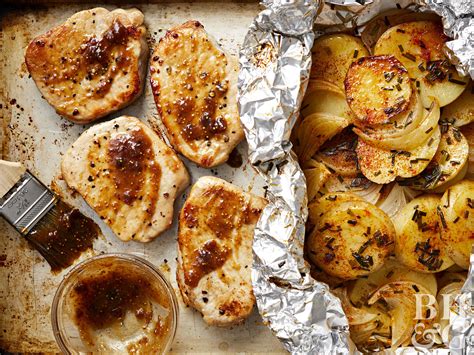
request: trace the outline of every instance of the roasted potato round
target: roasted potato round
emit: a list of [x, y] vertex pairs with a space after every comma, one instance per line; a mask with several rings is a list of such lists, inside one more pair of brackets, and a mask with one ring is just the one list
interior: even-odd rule
[[474, 122], [465, 126], [461, 127], [461, 132], [465, 137], [467, 140], [469, 146], [468, 165], [466, 176], [467, 180], [468, 179], [474, 180]]
[[393, 56], [386, 55], [382, 56], [374, 56], [361, 58], [351, 64], [344, 82], [347, 102], [354, 113], [356, 117], [356, 124], [365, 125], [372, 125], [390, 122], [389, 119], [407, 110], [412, 99], [413, 93], [411, 82], [407, 71], [400, 62]]
[[438, 100], [441, 107], [448, 105], [461, 95], [467, 85], [467, 79], [459, 76], [454, 66], [449, 63], [443, 51], [444, 44], [449, 38], [444, 34], [441, 22], [429, 21], [414, 21], [400, 24], [392, 27], [382, 34], [375, 46], [374, 55], [394, 55], [408, 71], [410, 77], [416, 80], [422, 99], [427, 108], [431, 102], [430, 97], [434, 97]]
[[373, 182], [381, 184], [388, 183], [395, 180], [398, 177], [414, 177], [421, 173], [428, 165], [435, 154], [440, 140], [440, 129], [436, 127], [428, 141], [425, 141], [419, 146], [409, 150], [389, 150], [380, 148], [372, 145], [366, 142], [362, 139], [358, 139], [358, 145], [356, 149], [360, 168], [363, 175]]
[[440, 202], [440, 197], [436, 195], [423, 195], [414, 199], [403, 208], [394, 219], [394, 223], [396, 231], [395, 246], [395, 253], [397, 258], [408, 268], [421, 272], [427, 272], [432, 273], [444, 270], [453, 265], [453, 262], [447, 253], [440, 238], [441, 224], [438, 217], [437, 209]]
[[358, 58], [366, 56], [369, 54], [362, 42], [359, 38], [346, 34], [334, 34], [322, 36], [315, 40], [312, 50], [312, 63], [310, 79], [320, 79], [334, 83], [343, 90], [344, 86], [343, 83], [348, 69], [351, 63]]
[[456, 264], [465, 269], [469, 269], [469, 259], [471, 252], [474, 239], [474, 181], [464, 180], [447, 189], [443, 195], [439, 204], [438, 213], [441, 229], [441, 241], [446, 252]]
[[441, 116], [441, 120], [448, 122], [452, 124], [457, 127], [463, 126], [468, 124], [474, 122], [474, 94], [473, 83], [471, 80], [469, 84], [461, 95], [454, 101], [445, 107]]
[[436, 193], [445, 191], [450, 185], [460, 180], [465, 176], [467, 169], [467, 162], [469, 155], [469, 146], [467, 141], [463, 134], [456, 127], [448, 125], [442, 125], [441, 129], [443, 132], [435, 155], [423, 171], [417, 176], [411, 179], [406, 180], [400, 183], [406, 186], [409, 186], [415, 189], [431, 191]]
[[327, 207], [313, 209], [312, 214], [316, 210], [322, 211], [315, 218], [315, 225], [307, 240], [307, 247], [309, 259], [324, 271], [330, 275], [347, 280], [370, 274], [380, 268], [393, 249], [394, 227], [389, 217], [381, 210], [372, 204], [365, 201], [354, 199], [350, 200], [338, 199], [337, 194], [332, 196], [324, 196], [315, 202]]

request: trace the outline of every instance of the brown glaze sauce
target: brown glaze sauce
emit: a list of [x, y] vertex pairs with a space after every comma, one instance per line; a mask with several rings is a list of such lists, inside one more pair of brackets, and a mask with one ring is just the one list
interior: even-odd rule
[[100, 230], [94, 221], [85, 216], [79, 211], [66, 204], [65, 202], [59, 201], [52, 211], [49, 216], [44, 217], [27, 236], [28, 241], [34, 246], [49, 263], [53, 272], [57, 272], [69, 266], [84, 252], [93, 248], [93, 242], [98, 236]]
[[[140, 197], [147, 175], [147, 169], [152, 172], [152, 179], [155, 183], [159, 183], [161, 172], [160, 167], [155, 163], [152, 142], [142, 129], [134, 130], [110, 140], [107, 152], [109, 161], [111, 168], [111, 175], [115, 184], [117, 198], [127, 204], [130, 205]], [[154, 210], [154, 205], [156, 203], [156, 197], [152, 199], [153, 204], [150, 208], [150, 212]]]
[[203, 246], [203, 247], [195, 251], [193, 257], [194, 260], [189, 270], [185, 274], [185, 283], [191, 287], [196, 287], [202, 277], [224, 265], [230, 254], [230, 250], [220, 247], [215, 240], [208, 240]]

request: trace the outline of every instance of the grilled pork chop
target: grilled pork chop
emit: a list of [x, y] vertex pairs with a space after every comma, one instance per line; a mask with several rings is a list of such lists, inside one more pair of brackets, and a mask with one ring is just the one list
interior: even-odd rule
[[136, 118], [127, 116], [122, 116], [113, 120], [96, 125], [85, 131], [68, 150], [63, 158], [61, 168], [63, 177], [71, 189], [78, 191], [87, 202], [111, 228], [122, 241], [133, 240], [143, 242], [149, 242], [172, 225], [174, 199], [189, 183], [189, 176], [184, 165], [171, 148], [167, 146], [155, 132]]
[[118, 9], [110, 12], [102, 7], [76, 13], [64, 23], [33, 39], [26, 50], [25, 61], [31, 75], [44, 98], [54, 107], [57, 113], [76, 123], [88, 123], [123, 108], [140, 95], [145, 76], [147, 54], [146, 29], [143, 25], [143, 14], [135, 9], [126, 10]]
[[150, 67], [152, 89], [156, 105], [171, 142], [175, 149], [202, 167], [212, 167], [225, 162], [234, 148], [244, 137], [240, 122], [237, 104], [237, 85], [238, 65], [235, 59], [225, 54], [197, 21], [190, 21], [171, 29], [160, 40], [153, 52]]
[[221, 179], [213, 177], [201, 177], [192, 188], [190, 194], [181, 211], [179, 224], [178, 241], [179, 245], [177, 275], [178, 284], [185, 303], [202, 313], [205, 322], [211, 325], [226, 326], [243, 322], [251, 314], [255, 301], [251, 282], [252, 246], [255, 225], [266, 203], [265, 199], [244, 192], [239, 188]]

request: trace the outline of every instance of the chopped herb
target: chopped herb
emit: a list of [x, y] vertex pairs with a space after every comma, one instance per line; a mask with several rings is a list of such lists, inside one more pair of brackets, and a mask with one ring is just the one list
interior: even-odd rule
[[394, 87], [396, 87], [398, 91], [401, 91], [401, 87], [400, 84], [398, 84]]
[[372, 242], [372, 239], [368, 239], [359, 249], [358, 254], [362, 254]]
[[333, 250], [332, 243], [334, 242], [335, 238], [331, 238], [326, 244], [327, 245], [325, 245], [328, 249]]
[[424, 162], [429, 161], [430, 161], [430, 159], [426, 158], [418, 158], [410, 160], [410, 163], [416, 163], [426, 161]]
[[429, 271], [433, 271], [438, 270], [441, 266], [443, 262], [439, 257], [440, 253], [440, 249], [434, 249], [430, 244], [430, 238], [425, 242], [419, 242], [416, 244], [415, 251], [420, 254], [418, 260], [421, 264], [427, 267]]
[[344, 181], [343, 177], [340, 175], [338, 175], [337, 178], [342, 184]]
[[393, 91], [393, 87], [382, 87], [383, 90], [388, 91]]
[[384, 17], [384, 22], [386, 26], [390, 27], [390, 23], [387, 16]]
[[420, 87], [420, 83], [417, 79], [415, 83], [415, 84], [418, 89]]
[[353, 58], [357, 58], [359, 52], [356, 48], [356, 50], [354, 50]]
[[335, 254], [333, 253], [326, 253], [324, 257], [324, 261], [327, 263], [331, 262], [335, 257]]
[[472, 209], [474, 208], [474, 203], [473, 199], [469, 198], [465, 199], [467, 200], [467, 206]]
[[453, 160], [450, 161], [450, 162], [452, 166], [457, 166], [461, 164], [461, 162]]
[[460, 131], [456, 128], [453, 128], [453, 135], [455, 139], [459, 142], [462, 140], [462, 135]]
[[441, 221], [444, 229], [448, 228], [447, 227], [447, 224], [445, 218], [445, 217], [440, 207], [438, 205], [437, 209], [437, 213], [440, 218]]
[[403, 53], [402, 56], [403, 56], [410, 60], [414, 62], [416, 61], [416, 57], [413, 55], [409, 53]]
[[466, 82], [461, 81], [456, 79], [450, 78], [448, 78], [448, 81], [455, 84], [461, 85], [465, 86], [463, 85], [466, 85]]
[[369, 226], [368, 225], [366, 233], [369, 235], [371, 234], [371, 227]]
[[395, 73], [393, 72], [384, 72], [384, 77], [386, 81], [386, 82], [390, 82], [393, 78], [395, 75]]
[[399, 43], [398, 47], [401, 52], [404, 52], [404, 49], [402, 45], [400, 44]]
[[424, 72], [426, 70], [423, 65], [423, 63], [420, 63], [418, 66], [419, 70], [422, 72]]
[[434, 141], [434, 138], [430, 138], [430, 140], [428, 142], [428, 146], [431, 146]]
[[412, 288], [416, 291], [414, 292], [419, 292], [419, 288], [414, 284], [413, 283]]
[[331, 228], [331, 225], [330, 224], [326, 222], [324, 226], [317, 230], [320, 232], [323, 232]]
[[[401, 33], [405, 33], [405, 30], [401, 29], [397, 29], [396, 32]], [[398, 6], [397, 7], [400, 5], [398, 4], [397, 3]]]
[[454, 219], [453, 223], [457, 223], [459, 221], [460, 217], [458, 216]]
[[351, 225], [356, 225], [357, 223], [357, 221], [355, 220], [348, 220], [347, 223]]
[[430, 127], [429, 129], [424, 132], [427, 134], [433, 130], [433, 127]]
[[364, 257], [359, 254], [360, 253], [354, 252], [353, 251], [352, 255], [361, 267], [363, 269], [369, 271], [371, 266], [373, 265], [373, 260], [372, 256], [366, 256]]
[[393, 270], [392, 270], [388, 272], [386, 276], [387, 280], [388, 279], [392, 276], [393, 276], [394, 272]]
[[327, 197], [326, 198], [326, 199], [332, 201], [336, 201], [337, 197], [338, 196], [329, 196]]
[[464, 217], [466, 220], [469, 216], [469, 212], [467, 209], [464, 213]]

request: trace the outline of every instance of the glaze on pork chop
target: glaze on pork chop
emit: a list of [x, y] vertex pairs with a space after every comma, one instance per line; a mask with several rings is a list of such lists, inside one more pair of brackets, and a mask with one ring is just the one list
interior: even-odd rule
[[150, 64], [151, 84], [157, 109], [166, 128], [168, 137], [174, 148], [186, 157], [203, 167], [211, 167], [224, 163], [231, 152], [244, 136], [240, 121], [237, 104], [237, 83], [238, 67], [236, 59], [225, 54], [197, 21], [190, 21], [169, 30], [156, 46], [152, 55]]
[[221, 179], [213, 177], [202, 177], [193, 185], [190, 194], [181, 211], [179, 223], [178, 242], [178, 257], [177, 278], [179, 287], [185, 303], [199, 311], [203, 316], [204, 321], [210, 325], [225, 326], [241, 323], [251, 314], [255, 301], [251, 283], [252, 245], [255, 225], [266, 203], [265, 199], [245, 192], [241, 189]]
[[184, 165], [171, 148], [169, 148], [155, 132], [135, 117], [124, 116], [96, 125], [84, 132], [64, 155], [61, 166], [62, 174], [68, 186], [80, 193], [87, 202], [111, 228], [122, 241], [133, 240], [143, 242], [149, 242], [171, 226], [173, 218], [173, 207], [176, 196], [181, 193], [189, 183], [189, 175]]
[[42, 95], [55, 109], [57, 113], [76, 123], [88, 123], [125, 107], [140, 95], [145, 77], [148, 50], [146, 40], [146, 29], [143, 23], [143, 14], [137, 9], [108, 11], [102, 7], [76, 13], [64, 23], [33, 39], [26, 50], [25, 61], [28, 69]]

